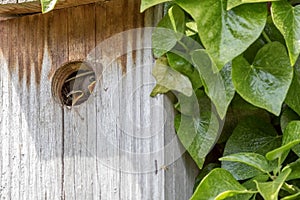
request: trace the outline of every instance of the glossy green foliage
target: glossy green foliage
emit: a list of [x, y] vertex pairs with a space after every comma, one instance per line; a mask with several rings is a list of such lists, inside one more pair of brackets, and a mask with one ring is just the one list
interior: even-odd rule
[[300, 121], [293, 121], [289, 123], [284, 130], [282, 141], [282, 145], [280, 147], [273, 150], [267, 153], [266, 156], [269, 160], [279, 159], [279, 163], [281, 164], [283, 162], [291, 148], [300, 143]]
[[281, 1], [279, 0], [228, 0], [227, 5], [227, 10], [229, 10], [237, 6], [248, 3], [259, 3], [264, 2], [277, 1]]
[[294, 67], [294, 75], [292, 83], [290, 87], [285, 101], [287, 105], [293, 109], [299, 116], [300, 114], [300, 97], [299, 93], [300, 83], [300, 59], [299, 59]]
[[[232, 154], [241, 153], [257, 153], [261, 155], [265, 155], [268, 152], [280, 146], [281, 142], [281, 138], [277, 135], [276, 131], [271, 124], [264, 121], [253, 116], [243, 119], [234, 130], [233, 133], [228, 140], [225, 147], [223, 156], [227, 156]], [[230, 162], [222, 161], [222, 168], [226, 169], [233, 174], [234, 177], [239, 180], [243, 180], [254, 177], [262, 173], [261, 171], [243, 163], [239, 162]]]
[[165, 93], [171, 90], [180, 92], [185, 95], [190, 97], [193, 93], [193, 91], [191, 83], [187, 77], [169, 67], [166, 59], [162, 58], [156, 61], [156, 64], [154, 69], [153, 70], [153, 76], [155, 76], [157, 81], [157, 85], [152, 92], [151, 96], [154, 96], [158, 94]]
[[274, 181], [268, 182], [259, 182], [255, 181], [257, 186], [258, 190], [262, 196], [265, 200], [278, 200], [278, 194], [280, 189], [284, 183], [286, 179], [291, 172], [291, 169], [286, 169], [288, 170], [284, 170]]
[[231, 101], [234, 96], [235, 90], [231, 78], [231, 65], [229, 64], [223, 67], [221, 71], [215, 73], [213, 70], [215, 67], [208, 54], [203, 50], [197, 50], [192, 53], [192, 59], [194, 64], [196, 68], [202, 76], [202, 78], [206, 94], [208, 95], [216, 107], [219, 114], [222, 119], [225, 117], [228, 107]]
[[218, 119], [214, 115], [210, 113], [205, 112], [198, 115], [199, 116], [190, 117], [183, 115], [177, 115], [175, 118], [175, 127], [179, 138], [184, 147], [185, 147], [196, 163], [201, 169], [202, 167], [206, 156], [212, 148], [218, 138], [218, 134], [219, 124]]
[[230, 11], [227, 11], [227, 0], [209, 0], [201, 1], [179, 0], [174, 1], [190, 14], [196, 22], [201, 40], [204, 46], [219, 70], [227, 63], [247, 49], [260, 35], [265, 25], [267, 17], [267, 10], [265, 5], [259, 4], [247, 4], [237, 7]]
[[289, 53], [291, 64], [293, 66], [296, 62], [300, 52], [300, 6], [293, 7], [289, 2], [285, 1], [280, 1], [278, 2], [274, 2], [272, 5], [272, 16], [274, 23], [276, 26], [280, 31], [284, 37], [286, 41], [286, 43]]
[[[255, 200], [300, 199], [300, 91], [300, 27], [300, 0], [172, 0], [164, 18], [160, 21], [152, 36], [153, 52], [159, 62], [163, 61], [164, 67], [155, 65], [153, 71], [157, 84], [151, 95], [173, 91], [175, 95], [174, 107], [178, 113], [175, 119], [175, 126], [178, 138], [201, 170], [194, 187], [194, 193], [190, 200], [222, 199]], [[165, 2], [165, 0], [142, 0], [142, 10], [150, 6]]]
[[201, 87], [202, 85], [202, 83], [199, 72], [194, 68], [190, 62], [189, 62], [183, 57], [182, 56], [172, 52], [168, 52], [167, 55], [168, 61], [170, 66], [177, 71], [181, 73], [189, 78], [192, 84], [194, 89], [197, 89]]
[[274, 163], [269, 162], [264, 156], [256, 153], [236, 153], [238, 154], [233, 154], [220, 158], [219, 160], [223, 161], [227, 161], [243, 163], [252, 167], [264, 173], [267, 173], [275, 169], [276, 168], [276, 164], [275, 166]]
[[250, 199], [254, 192], [253, 191], [249, 191], [238, 182], [234, 178], [229, 172], [223, 169], [219, 168], [220, 169], [215, 169], [210, 172], [201, 182], [197, 188], [194, 194], [191, 198], [190, 200], [206, 200], [210, 199], [219, 200], [231, 197], [230, 199], [234, 200], [233, 199], [237, 200], [241, 199], [245, 200]]
[[232, 77], [234, 85], [238, 93], [246, 100], [256, 106], [263, 108], [276, 115], [279, 115], [281, 111], [281, 106], [284, 101], [292, 80], [293, 74], [293, 69], [290, 65], [288, 57], [284, 46], [278, 42], [273, 42], [263, 46], [258, 52], [254, 60], [250, 65], [247, 60], [241, 56], [240, 56], [233, 60], [232, 67]]
[[170, 8], [168, 12], [159, 23], [153, 33], [152, 38], [152, 44], [154, 56], [158, 58], [162, 56], [173, 48], [182, 37], [185, 29], [185, 15], [183, 11], [177, 6], [174, 6]]
[[294, 162], [287, 165], [283, 170], [287, 169], [291, 169], [292, 170], [290, 174], [289, 175], [286, 180], [288, 181], [290, 180], [299, 179], [300, 177], [300, 159], [299, 159]]

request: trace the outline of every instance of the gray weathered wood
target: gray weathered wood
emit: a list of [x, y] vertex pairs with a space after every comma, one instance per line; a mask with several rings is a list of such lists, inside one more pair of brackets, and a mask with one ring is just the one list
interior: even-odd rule
[[[158, 7], [143, 14], [138, 14], [139, 6], [137, 1], [116, 0], [103, 4], [93, 4], [60, 10], [44, 15], [38, 14], [0, 22], [0, 138], [0, 199], [98, 199], [129, 200], [138, 199], [184, 200], [191, 196], [194, 179], [197, 173], [196, 168], [188, 155], [178, 156], [178, 152], [182, 147], [176, 137], [173, 125], [173, 109], [168, 99], [163, 96], [151, 99], [149, 95], [154, 83], [151, 70], [154, 61], [151, 52], [151, 32], [145, 28], [123, 32], [137, 27], [154, 26], [161, 17], [163, 8]], [[68, 61], [85, 60], [91, 62], [98, 76], [95, 92], [84, 104], [71, 109], [63, 108], [51, 97], [51, 79], [57, 69]], [[175, 141], [173, 150], [165, 148], [171, 141]]]

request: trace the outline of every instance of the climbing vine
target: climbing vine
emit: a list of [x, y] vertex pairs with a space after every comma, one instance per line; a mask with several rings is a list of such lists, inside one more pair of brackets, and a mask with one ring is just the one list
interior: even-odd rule
[[269, 200], [286, 199], [300, 199], [300, 91], [300, 6], [298, 1], [292, 0], [200, 0], [142, 0], [141, 11], [161, 3], [165, 3], [166, 13], [153, 32], [152, 38], [153, 54], [157, 58], [153, 73], [158, 82], [150, 96], [172, 92], [176, 95], [177, 99], [174, 103], [174, 107], [177, 113], [175, 120], [175, 126], [178, 137], [201, 171], [195, 182], [195, 190], [191, 200], [222, 199], [264, 199]]

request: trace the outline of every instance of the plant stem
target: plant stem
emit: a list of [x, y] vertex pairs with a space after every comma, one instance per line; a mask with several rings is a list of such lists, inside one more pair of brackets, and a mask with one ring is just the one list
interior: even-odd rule
[[284, 183], [282, 187], [288, 192], [291, 194], [295, 194], [299, 192], [300, 191], [299, 188], [295, 187], [297, 186], [290, 185], [286, 183]]
[[267, 32], [263, 31], [262, 34], [265, 39], [268, 43], [271, 43], [272, 42], [269, 37], [266, 33]]

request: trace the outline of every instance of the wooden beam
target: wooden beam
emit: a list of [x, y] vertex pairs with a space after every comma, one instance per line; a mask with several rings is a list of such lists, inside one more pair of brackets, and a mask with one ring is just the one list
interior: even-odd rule
[[[3, 0], [5, 1], [0, 0], [0, 18], [2, 17], [3, 18], [10, 17], [13, 15], [18, 15], [36, 13], [40, 13], [41, 9], [40, 0]], [[101, 4], [111, 0], [59, 0], [56, 6], [55, 5], [55, 9], [60, 9], [64, 8], [77, 6], [87, 4], [98, 2], [101, 3]]]

